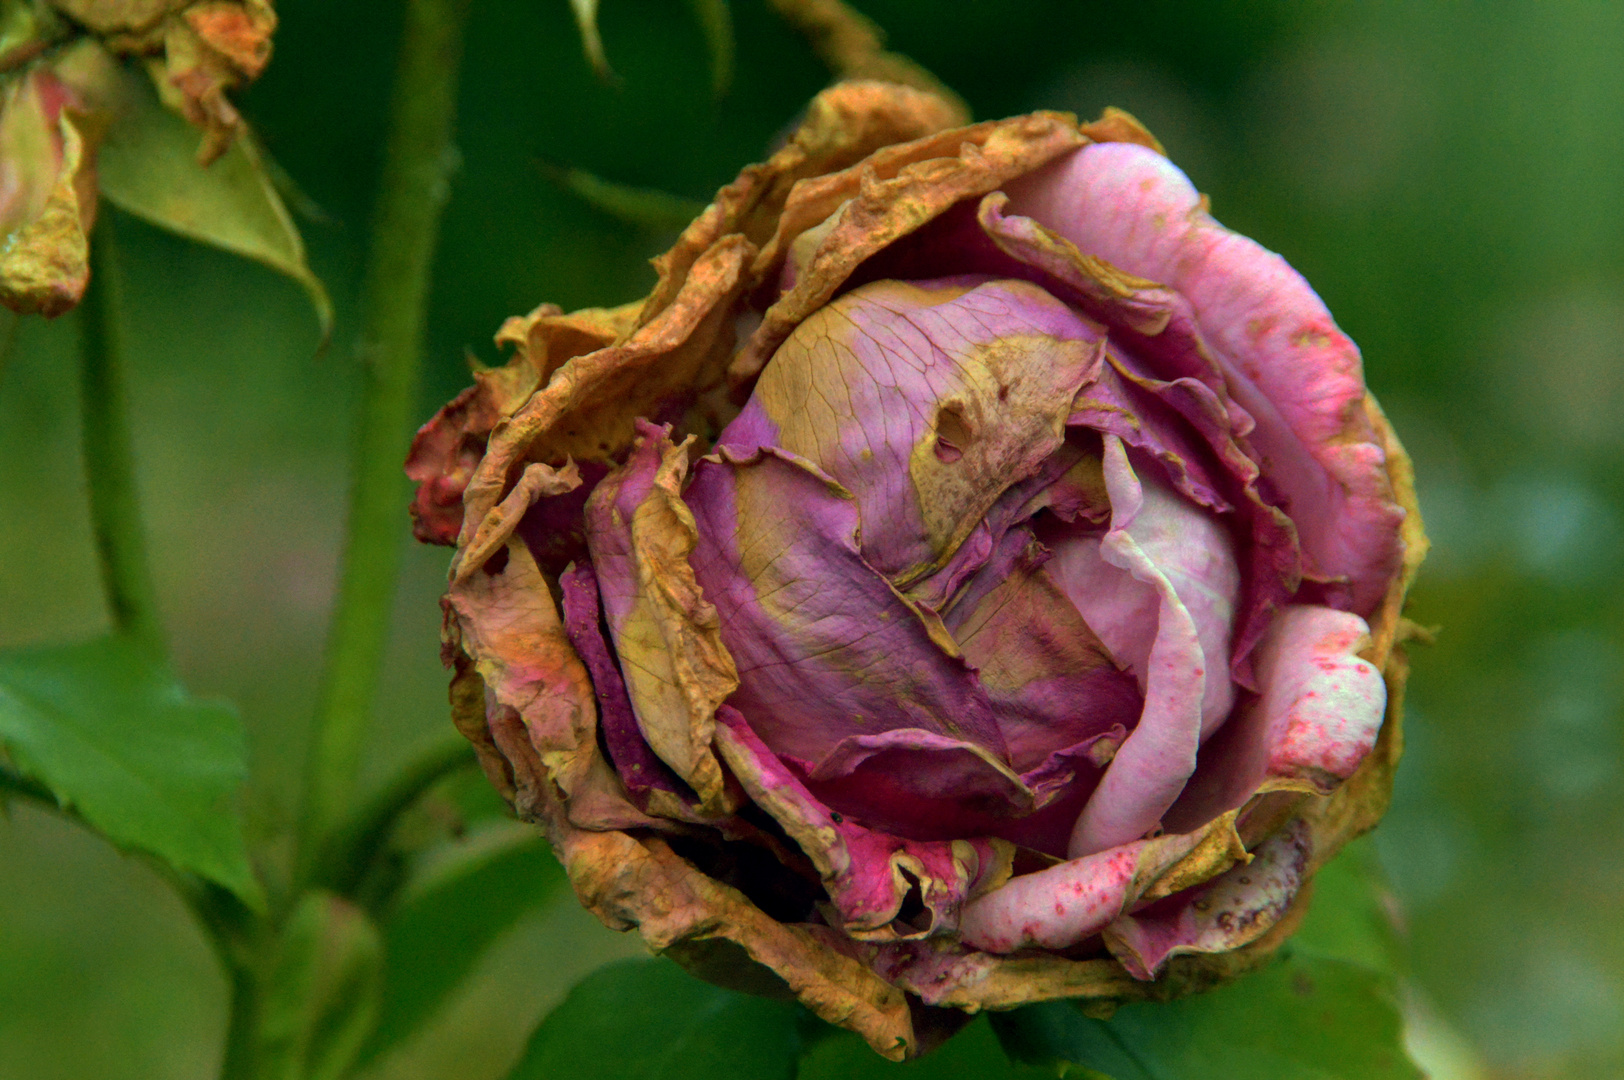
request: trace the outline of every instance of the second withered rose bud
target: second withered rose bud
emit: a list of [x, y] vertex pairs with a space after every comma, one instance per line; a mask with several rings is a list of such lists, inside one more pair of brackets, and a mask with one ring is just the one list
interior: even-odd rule
[[1123, 113], [1086, 125], [1055, 112], [960, 127], [939, 98], [885, 83], [845, 82], [821, 94], [784, 148], [739, 176], [656, 262], [660, 281], [644, 302], [567, 314], [547, 305], [501, 329], [515, 353], [423, 427], [410, 460], [419, 537], [458, 545], [444, 608], [455, 720], [519, 815], [545, 826], [583, 904], [719, 984], [793, 995], [895, 1059], [916, 1051], [944, 1015], [1065, 997], [1107, 1003], [1191, 992], [1258, 964], [1292, 931], [1314, 870], [1384, 811], [1399, 744], [1404, 592], [1425, 548], [1405, 454], [1364, 386], [1359, 355], [1307, 284], [1277, 256], [1223, 228], [1150, 136]]
[[109, 131], [129, 118], [140, 89], [121, 65], [121, 57], [145, 68], [161, 100], [200, 129], [199, 164], [213, 163], [241, 133], [244, 123], [226, 93], [257, 77], [267, 63], [276, 19], [269, 0], [18, 0], [0, 7], [0, 230], [7, 239], [0, 257], [0, 301], [19, 313], [55, 316], [72, 309], [82, 297], [89, 281], [89, 237], [98, 211], [97, 153]]

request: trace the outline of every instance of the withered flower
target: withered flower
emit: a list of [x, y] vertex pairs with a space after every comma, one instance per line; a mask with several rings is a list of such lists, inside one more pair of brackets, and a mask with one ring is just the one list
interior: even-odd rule
[[1093, 124], [1050, 112], [960, 127], [941, 99], [881, 82], [846, 82], [819, 95], [793, 139], [727, 187], [657, 263], [659, 283], [642, 303], [566, 314], [548, 305], [501, 328], [514, 353], [423, 427], [410, 460], [419, 537], [458, 545], [444, 608], [455, 720], [520, 815], [545, 826], [581, 900], [604, 920], [721, 984], [790, 994], [895, 1059], [917, 1051], [946, 1014], [1066, 997], [1109, 1003], [1190, 992], [1260, 963], [1296, 925], [1313, 871], [1384, 812], [1399, 744], [1404, 592], [1425, 548], [1405, 454], [1363, 383], [1359, 354], [1310, 288], [1281, 258], [1216, 224], [1202, 199], [1136, 121], [1114, 110]]

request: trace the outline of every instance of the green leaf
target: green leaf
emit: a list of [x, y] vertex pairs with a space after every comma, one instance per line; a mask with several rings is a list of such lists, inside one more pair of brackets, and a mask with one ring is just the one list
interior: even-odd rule
[[635, 186], [608, 180], [580, 169], [542, 164], [543, 174], [594, 208], [625, 223], [652, 230], [681, 230], [705, 210], [705, 203], [656, 189]]
[[735, 38], [729, 0], [689, 0], [689, 6], [704, 35], [710, 64], [713, 93], [719, 98], [729, 90], [733, 78], [735, 57]]
[[582, 41], [583, 52], [595, 72], [603, 79], [614, 79], [614, 74], [608, 63], [597, 22], [598, 0], [569, 0]]
[[1323, 956], [1349, 960], [1383, 973], [1402, 974], [1402, 952], [1390, 911], [1392, 904], [1370, 837], [1361, 837], [1348, 844], [1336, 858], [1315, 873], [1312, 899], [1307, 917], [1292, 939], [1296, 945]]
[[59, 801], [118, 845], [148, 853], [227, 888], [253, 908], [263, 907], [263, 895], [247, 856], [236, 799], [247, 772], [245, 736], [239, 719], [229, 706], [192, 700], [161, 664], [130, 640], [111, 636], [80, 645], [0, 653], [0, 742], [20, 772], [48, 787]]
[[583, 980], [541, 1023], [508, 1080], [555, 1080], [567, 1077], [590, 1077], [594, 1080], [713, 1080], [736, 1077], [751, 1080], [791, 1080], [795, 1077], [801, 1012], [796, 1006], [719, 989], [692, 977], [668, 960], [630, 960], [608, 965]]
[[502, 828], [495, 844], [486, 844], [436, 875], [423, 886], [407, 893], [384, 926], [385, 984], [377, 1027], [359, 1057], [363, 1064], [377, 1058], [432, 1018], [494, 940], [528, 912], [538, 909], [560, 895], [568, 882], [545, 840], [531, 827]]
[[1296, 950], [1263, 969], [1213, 991], [1166, 1003], [1138, 1003], [1122, 1006], [1108, 1022], [1085, 1017], [1074, 1005], [1058, 1001], [1024, 1008], [993, 1017], [993, 1026], [1012, 1058], [1036, 1065], [1078, 1065], [1116, 1080], [1292, 1080], [1421, 1080], [1422, 1074], [1407, 1057], [1402, 1043], [1402, 1025], [1391, 978], [1358, 964]]
[[96, 163], [100, 191], [119, 208], [177, 234], [262, 263], [302, 285], [314, 306], [324, 343], [332, 331], [333, 309], [325, 288], [308, 266], [303, 241], [276, 188], [259, 148], [248, 134], [236, 139], [226, 153], [206, 168], [196, 161], [198, 131], [162, 104], [147, 80], [125, 69], [120, 90], [122, 108], [102, 143]]
[[1045, 1070], [1013, 1062], [1005, 1053], [986, 1018], [978, 1018], [939, 1047], [919, 1058], [899, 1064], [891, 1062], [877, 1054], [865, 1041], [849, 1033], [842, 1032], [818, 1043], [802, 1060], [796, 1080], [884, 1080], [891, 1077], [924, 1080], [994, 1080], [999, 1077], [1014, 1080], [1036, 1080], [1055, 1076], [1053, 1069]]

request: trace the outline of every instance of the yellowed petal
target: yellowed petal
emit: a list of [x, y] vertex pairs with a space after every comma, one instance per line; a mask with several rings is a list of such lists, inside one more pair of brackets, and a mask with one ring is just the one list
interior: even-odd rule
[[19, 313], [57, 316], [76, 306], [89, 280], [89, 254], [88, 233], [95, 214], [94, 186], [85, 188], [81, 174], [86, 169], [86, 146], [77, 124], [65, 114], [60, 124], [62, 155], [57, 180], [39, 214], [8, 237], [0, 256], [0, 301]]

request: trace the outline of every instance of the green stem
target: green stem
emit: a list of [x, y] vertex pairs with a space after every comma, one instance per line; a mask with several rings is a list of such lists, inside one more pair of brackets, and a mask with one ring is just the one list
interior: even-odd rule
[[221, 1080], [254, 1080], [259, 1071], [259, 1014], [260, 992], [258, 974], [248, 965], [233, 965], [228, 969], [230, 1010], [220, 1075]]
[[431, 265], [454, 157], [452, 134], [466, 0], [407, 0], [383, 165], [361, 297], [360, 358], [365, 375], [357, 427], [347, 546], [307, 768], [298, 851], [298, 880], [306, 883], [316, 871], [325, 838], [343, 817], [358, 774], [386, 643], [404, 528], [405, 487], [402, 473], [416, 401]]
[[458, 735], [429, 747], [401, 768], [398, 773], [355, 811], [344, 825], [333, 833], [325, 850], [318, 880], [341, 895], [352, 896], [362, 884], [387, 840], [398, 817], [435, 783], [459, 769], [477, 764], [473, 747]]
[[91, 236], [92, 279], [81, 306], [81, 390], [83, 421], [82, 444], [89, 489], [90, 514], [103, 583], [115, 631], [128, 635], [162, 653], [163, 643], [135, 481], [128, 414], [128, 394], [119, 323], [119, 280], [110, 221], [105, 218]]

